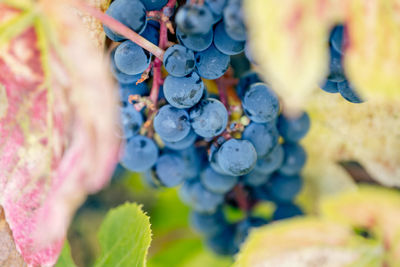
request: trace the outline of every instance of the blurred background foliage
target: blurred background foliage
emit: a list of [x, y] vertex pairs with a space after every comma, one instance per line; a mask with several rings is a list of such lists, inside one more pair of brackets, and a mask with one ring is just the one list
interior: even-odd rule
[[[232, 266], [233, 258], [217, 256], [206, 247], [201, 235], [197, 234], [190, 226], [189, 216], [190, 212], [189, 207], [185, 206], [179, 198], [177, 188], [151, 188], [138, 173], [129, 172], [119, 165], [116, 169], [110, 185], [97, 194], [89, 196], [85, 203], [79, 210], [75, 216], [68, 233], [68, 240], [70, 244], [72, 256], [77, 266], [92, 266], [95, 260], [100, 254], [100, 248], [97, 235], [101, 224], [108, 211], [126, 202], [135, 202], [143, 205], [143, 209], [150, 219], [152, 234], [152, 239], [147, 261], [147, 266], [152, 267], [170, 266], [195, 267], [200, 266], [217, 267]], [[357, 164], [353, 162], [342, 163], [343, 171], [347, 172], [354, 178], [353, 183], [337, 181], [323, 184], [315, 177], [305, 176], [305, 185], [296, 202], [300, 205], [307, 215], [317, 215], [321, 187], [325, 190], [324, 195], [340, 191], [354, 191], [357, 183], [374, 183], [365, 171]], [[276, 208], [272, 202], [260, 202], [254, 209], [253, 213], [268, 219]], [[244, 215], [239, 211], [232, 208], [224, 211], [231, 221], [237, 221]]]
[[105, 216], [109, 210], [126, 202], [135, 202], [143, 205], [143, 209], [150, 218], [152, 234], [152, 240], [149, 252], [147, 266], [151, 267], [172, 266], [189, 266], [193, 267], [210, 266], [230, 266], [233, 262], [231, 258], [218, 257], [206, 248], [200, 235], [194, 232], [189, 226], [189, 208], [180, 201], [176, 188], [168, 188], [155, 189], [150, 187], [143, 182], [139, 174], [126, 171], [118, 165], [110, 185], [97, 194], [90, 196], [75, 216], [68, 233], [68, 240], [70, 244], [72, 256], [77, 266], [92, 266], [100, 251], [97, 235], [100, 226]]

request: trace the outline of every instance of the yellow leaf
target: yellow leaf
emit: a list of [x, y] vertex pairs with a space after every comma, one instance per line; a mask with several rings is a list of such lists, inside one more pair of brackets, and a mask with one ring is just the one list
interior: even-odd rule
[[[308, 164], [307, 173], [312, 176], [332, 177], [323, 169], [333, 168], [337, 161], [352, 160], [360, 162], [371, 176], [382, 184], [390, 186], [400, 185], [400, 100], [400, 19], [398, 15], [399, 0], [380, 0], [364, 1], [360, 0], [338, 1], [296, 0], [247, 0], [245, 3], [250, 43], [264, 77], [282, 98], [285, 109], [290, 111], [303, 108], [308, 110], [312, 119], [312, 130], [304, 142], [312, 163]], [[317, 84], [324, 80], [328, 66], [328, 36], [332, 26], [337, 23], [345, 23], [348, 29], [349, 44], [344, 55], [344, 67], [349, 80], [355, 87], [358, 93], [367, 101], [361, 104], [353, 104], [346, 101], [338, 94], [329, 94], [317, 88]], [[346, 174], [337, 172], [343, 181], [348, 180]]]
[[320, 266], [322, 262], [327, 266], [345, 266], [359, 260], [364, 256], [367, 251], [371, 253], [376, 250], [376, 246], [370, 244], [362, 243], [355, 237], [350, 228], [342, 225], [314, 218], [299, 218], [270, 225], [252, 231], [241, 251], [234, 266], [236, 267], [259, 266], [295, 266], [299, 267]]
[[355, 85], [361, 91], [369, 98], [389, 98], [388, 100], [395, 96], [397, 101], [399, 100], [400, 80], [400, 29], [399, 6], [400, 2], [397, 0], [377, 0], [371, 1], [353, 0], [348, 2], [348, 17], [346, 21], [348, 27], [349, 45], [345, 54], [345, 65], [349, 78]]
[[285, 0], [281, 1], [271, 0], [249, 0], [244, 2], [247, 13], [248, 32], [250, 44], [260, 68], [264, 77], [284, 100], [291, 105], [287, 108], [297, 108], [301, 106], [306, 98], [328, 70], [327, 62], [328, 58], [327, 43], [328, 31], [326, 14], [320, 12], [317, 0]]
[[388, 257], [390, 261], [400, 263], [400, 196], [398, 191], [373, 187], [362, 187], [357, 191], [344, 193], [338, 196], [330, 197], [321, 202], [321, 210], [322, 216], [332, 221], [337, 221], [346, 225], [350, 225], [356, 227], [363, 227], [371, 231], [373, 235], [378, 236], [385, 244], [385, 248], [388, 253]]

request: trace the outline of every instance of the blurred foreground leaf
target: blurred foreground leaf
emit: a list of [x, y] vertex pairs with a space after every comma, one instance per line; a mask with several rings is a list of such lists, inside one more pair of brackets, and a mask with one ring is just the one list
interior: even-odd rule
[[[310, 156], [310, 161], [307, 173], [325, 181], [329, 180], [327, 169], [335, 170], [335, 174], [345, 183], [350, 178], [347, 174], [338, 170], [337, 161], [352, 160], [360, 162], [374, 179], [387, 186], [400, 186], [400, 95], [400, 21], [398, 17], [398, 0], [374, 0], [370, 1], [354, 0], [347, 1], [291, 0], [276, 1], [272, 0], [246, 0], [244, 3], [249, 33], [249, 41], [259, 69], [264, 77], [281, 97], [286, 111], [293, 112], [305, 107], [310, 113], [312, 120], [311, 132], [304, 141]], [[346, 24], [349, 43], [345, 48], [344, 65], [346, 74], [350, 82], [366, 102], [359, 104], [349, 103], [338, 94], [330, 94], [318, 89], [318, 84], [324, 81], [328, 70], [328, 35], [333, 26], [339, 23]]]
[[381, 241], [383, 247], [384, 247], [389, 266], [398, 266], [400, 262], [400, 192], [398, 191], [374, 187], [362, 187], [357, 191], [344, 193], [337, 196], [327, 197], [321, 204], [321, 215], [331, 221], [342, 223], [344, 225], [349, 225], [354, 228], [359, 228], [363, 229], [371, 236]]
[[357, 190], [328, 197], [322, 201], [320, 212], [321, 218], [311, 217], [297, 218], [274, 223], [252, 231], [238, 256], [235, 266], [353, 266], [398, 266], [400, 262], [400, 196], [398, 191], [369, 187], [362, 187]]
[[109, 211], [100, 228], [99, 233], [99, 239], [101, 247], [101, 254], [97, 260], [95, 265], [96, 267], [107, 266], [121, 266], [119, 267], [145, 266], [147, 253], [151, 240], [151, 232], [149, 218], [137, 204], [127, 203]]
[[[0, 182], [0, 204], [4, 209], [5, 217], [12, 231], [15, 244], [27, 264], [31, 266], [50, 266], [54, 265], [61, 251], [69, 223], [75, 211], [83, 202], [87, 195], [98, 191], [107, 184], [118, 157], [118, 141], [115, 131], [115, 122], [117, 118], [117, 101], [108, 67], [99, 44], [104, 42], [104, 32], [95, 46], [87, 30], [68, 0], [51, 1], [47, 0], [0, 0]], [[92, 18], [89, 22], [101, 29], [101, 25]], [[103, 4], [103, 0], [95, 2]]]
[[18, 252], [15, 245], [10, 228], [5, 220], [4, 213], [3, 209], [0, 206], [0, 266], [19, 267], [26, 266], [21, 256]]

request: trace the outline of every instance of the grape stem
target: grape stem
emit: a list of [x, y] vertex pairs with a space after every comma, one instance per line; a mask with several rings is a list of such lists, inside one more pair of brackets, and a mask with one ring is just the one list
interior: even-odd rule
[[148, 51], [154, 55], [159, 59], [162, 60], [165, 51], [162, 48], [158, 47], [129, 28], [117, 20], [95, 8], [84, 3], [84, 2], [77, 0], [73, 0], [70, 2], [79, 9], [84, 12], [86, 12], [100, 21], [106, 26], [112, 30], [125, 37]]
[[247, 196], [247, 192], [245, 190], [243, 185], [241, 184], [237, 184], [233, 190], [235, 196], [236, 202], [237, 202], [240, 209], [246, 212], [250, 210], [250, 206], [248, 202]]
[[152, 87], [150, 93], [150, 100], [156, 105], [158, 98], [160, 86], [162, 84], [161, 71], [161, 67], [162, 63], [157, 57], [154, 61], [153, 66], [153, 80]]
[[225, 82], [224, 84], [224, 77], [223, 77], [216, 79], [216, 83], [218, 88], [219, 97], [222, 103], [223, 103], [227, 110], [229, 110], [229, 107], [227, 93], [227, 87]]
[[[161, 72], [162, 62], [162, 58], [155, 58], [153, 65], [153, 82], [150, 94], [150, 100], [157, 106], [158, 97], [159, 93], [160, 86], [163, 82]], [[168, 44], [168, 34], [167, 23], [169, 22], [169, 18], [165, 14], [165, 17], [161, 16], [160, 21], [160, 26], [159, 49], [165, 49]], [[162, 10], [162, 14], [173, 13], [168, 11], [175, 6], [177, 0], [169, 0], [165, 7]]]
[[215, 80], [216, 83], [218, 88], [220, 100], [224, 104], [228, 111], [230, 110], [229, 107], [229, 98], [234, 101], [238, 101], [239, 98], [234, 94], [232, 94], [232, 90], [233, 92], [235, 91], [233, 87], [238, 83], [238, 79], [237, 79], [233, 77], [233, 73], [231, 68], [229, 68], [227, 72], [221, 77]]

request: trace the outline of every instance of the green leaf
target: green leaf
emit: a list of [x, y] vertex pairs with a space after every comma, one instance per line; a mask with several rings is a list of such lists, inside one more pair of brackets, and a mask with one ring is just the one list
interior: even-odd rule
[[55, 266], [56, 267], [76, 267], [76, 266], [71, 256], [70, 246], [67, 240], [66, 240], [64, 244], [64, 246], [62, 250], [58, 260]]
[[151, 210], [152, 217], [151, 215], [152, 228], [156, 236], [161, 235], [175, 229], [179, 229], [179, 230], [188, 226], [188, 221], [190, 209], [179, 199], [178, 194], [176, 189], [164, 189], [159, 191], [156, 197], [157, 200]]
[[96, 267], [105, 266], [133, 267], [138, 266], [145, 266], [147, 253], [151, 240], [151, 232], [149, 218], [137, 204], [125, 203], [109, 212], [101, 226], [98, 237], [101, 245], [101, 255], [97, 260], [95, 265]]
[[162, 267], [166, 266], [183, 267], [201, 267], [208, 266], [212, 267], [216, 266], [221, 267], [229, 267], [232, 263], [232, 259], [228, 257], [223, 257], [217, 256], [207, 249], [204, 245], [204, 241], [199, 237], [191, 237], [187, 238], [182, 238], [169, 242], [161, 249], [149, 259], [148, 267]]

